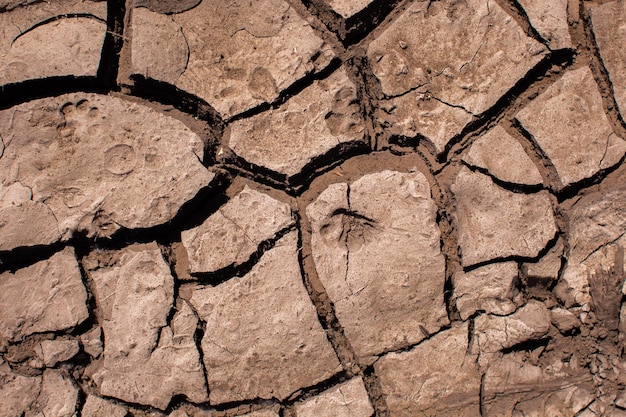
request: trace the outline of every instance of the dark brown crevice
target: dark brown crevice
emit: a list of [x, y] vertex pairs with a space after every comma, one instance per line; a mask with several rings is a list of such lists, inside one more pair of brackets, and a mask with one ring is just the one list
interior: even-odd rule
[[202, 340], [206, 332], [206, 322], [202, 320], [197, 312], [191, 304], [192, 303], [187, 303], [193, 312], [197, 320], [197, 324], [196, 329], [193, 336], [194, 343], [198, 352], [199, 358], [199, 364], [201, 368], [204, 378], [205, 386], [207, 390], [207, 395], [210, 394], [210, 388], [208, 379], [208, 375], [204, 360], [204, 352], [202, 348]]
[[83, 92], [105, 94], [109, 91], [107, 87], [103, 85], [98, 78], [89, 76], [57, 76], [46, 78], [29, 80], [0, 86], [0, 111], [29, 101], [71, 93]]
[[472, 171], [489, 177], [493, 183], [497, 185], [501, 188], [516, 194], [531, 194], [538, 193], [546, 188], [541, 184], [537, 184], [533, 185], [509, 182], [501, 179], [492, 174], [488, 169], [470, 164], [463, 161], [462, 165]]
[[[171, 327], [172, 322], [175, 315], [179, 308], [179, 303], [183, 300], [179, 298], [179, 293], [180, 281], [177, 274], [173, 260], [171, 258], [171, 247], [158, 243], [157, 243], [162, 259], [166, 264], [173, 279], [172, 303], [169, 311], [166, 317], [165, 323], [166, 321], [165, 327]], [[158, 348], [162, 331], [157, 332], [157, 339], [152, 350]]]
[[57, 15], [44, 20], [40, 21], [21, 32], [10, 42], [11, 46], [20, 38], [30, 32], [44, 25], [57, 21], [66, 19], [77, 18], [84, 18], [93, 19], [101, 22], [105, 22], [105, 20], [99, 17], [89, 13], [65, 13], [67, 14]]
[[388, 408], [382, 386], [379, 379], [374, 370], [374, 366], [369, 366], [363, 370], [363, 379], [369, 399], [374, 410], [374, 417], [391, 417], [391, 414]]
[[323, 285], [317, 274], [313, 259], [312, 250], [310, 240], [312, 235], [306, 229], [310, 227], [304, 214], [301, 213], [298, 217], [297, 223], [298, 235], [298, 251], [299, 263], [304, 285], [316, 310], [318, 318], [322, 327], [325, 331], [328, 339], [344, 370], [349, 377], [360, 373], [357, 357], [338, 320], [334, 309], [334, 305], [327, 294]]
[[452, 322], [456, 321], [461, 318], [453, 298], [454, 292], [454, 286], [453, 277], [456, 272], [462, 270], [460, 258], [458, 240], [456, 232], [453, 226], [453, 217], [451, 213], [452, 208], [450, 203], [454, 199], [443, 189], [438, 185], [436, 189], [437, 193], [433, 193], [433, 198], [438, 206], [436, 221], [440, 230], [440, 249], [445, 259], [445, 274], [443, 292], [444, 301], [448, 318]]
[[560, 203], [575, 197], [583, 190], [592, 186], [600, 183], [610, 174], [618, 169], [623, 164], [626, 159], [626, 155], [623, 155], [617, 163], [607, 168], [600, 170], [591, 176], [577, 182], [567, 185], [555, 193]]
[[558, 50], [548, 54], [521, 78], [503, 95], [498, 99], [496, 103], [463, 128], [461, 132], [449, 140], [442, 153], [437, 156], [438, 162], [443, 163], [449, 162], [451, 158], [457, 156], [468, 146], [467, 139], [471, 139], [484, 130], [484, 127], [497, 120], [509, 109], [514, 107], [516, 102], [536, 83], [544, 78], [554, 71], [553, 67], [562, 68], [572, 65], [575, 57], [573, 52], [569, 50]]
[[363, 40], [367, 35], [390, 15], [402, 0], [374, 0], [361, 10], [351, 16], [344, 18], [325, 2], [321, 0], [302, 0], [302, 2], [310, 11], [313, 14], [326, 24], [327, 28], [337, 36], [346, 47], [353, 45]]
[[548, 47], [548, 43], [546, 39], [545, 40], [533, 25], [526, 11], [519, 0], [495, 0], [517, 23], [528, 36]]
[[341, 60], [337, 58], [333, 58], [327, 66], [315, 72], [311, 72], [306, 74], [281, 91], [276, 99], [270, 103], [265, 102], [238, 114], [232, 116], [224, 121], [227, 125], [239, 120], [249, 118], [271, 109], [276, 109], [280, 107], [292, 97], [300, 93], [306, 88], [311, 86], [315, 81], [322, 80], [328, 77], [338, 69], [342, 64]]
[[555, 166], [542, 148], [529, 131], [525, 129], [521, 123], [516, 119], [512, 119], [509, 124], [504, 124], [505, 130], [520, 142], [522, 146], [537, 168], [542, 178], [544, 186], [553, 192], [562, 188], [562, 184]]
[[194, 197], [183, 204], [173, 218], [162, 224], [153, 227], [129, 229], [122, 227], [107, 238], [90, 239], [85, 237], [73, 240], [80, 246], [96, 244], [102, 248], [118, 249], [136, 243], [145, 243], [156, 241], [163, 244], [175, 241], [178, 233], [177, 229], [185, 228], [200, 224], [217, 209], [216, 202], [223, 202], [223, 193], [230, 184], [230, 177], [217, 173], [216, 178], [199, 191]]
[[118, 91], [117, 81], [120, 62], [120, 56], [125, 40], [126, 8], [126, 0], [107, 0], [107, 20], [106, 24], [107, 28], [105, 37], [101, 53], [100, 63], [97, 74], [97, 78], [109, 89], [114, 91]]
[[324, 153], [313, 158], [296, 174], [289, 177], [285, 174], [277, 172], [259, 165], [250, 162], [230, 151], [225, 152], [226, 156], [219, 162], [226, 168], [235, 174], [243, 175], [265, 185], [284, 191], [291, 196], [296, 196], [302, 193], [314, 179], [340, 165], [347, 160], [353, 157], [371, 152], [369, 144], [364, 141], [356, 141], [354, 142], [343, 142]]
[[502, 263], [512, 261], [519, 262], [526, 262], [533, 263], [537, 262], [547, 254], [557, 243], [561, 235], [560, 231], [557, 230], [554, 235], [540, 251], [537, 255], [532, 257], [530, 256], [513, 255], [509, 256], [497, 257], [484, 261], [478, 262], [474, 264], [462, 267], [464, 272], [469, 272], [479, 268], [485, 266], [497, 263]]
[[191, 273], [196, 278], [198, 283], [204, 285], [216, 286], [234, 278], [241, 278], [248, 274], [254, 267], [265, 253], [274, 248], [277, 242], [285, 236], [296, 229], [296, 225], [291, 225], [279, 231], [273, 236], [259, 243], [256, 251], [252, 253], [246, 261], [238, 264], [232, 264], [218, 270], [212, 272], [198, 273]]
[[0, 251], [0, 273], [9, 272], [14, 272], [19, 269], [25, 268], [38, 262], [46, 260], [55, 254], [63, 250], [68, 244], [59, 241], [51, 245], [37, 245], [25, 247], [20, 247], [7, 251]]
[[[178, 110], [206, 123], [216, 137], [221, 137], [224, 131], [225, 123], [217, 111], [208, 103], [199, 97], [178, 88], [168, 83], [156, 80], [139, 75], [132, 75], [130, 78], [134, 83], [128, 87], [131, 95], [149, 101], [172, 106]], [[205, 163], [210, 165], [213, 161], [210, 159], [205, 158]]]
[[614, 130], [621, 138], [626, 139], [626, 121], [619, 111], [619, 107], [614, 94], [614, 87], [603, 59], [602, 58], [594, 31], [590, 13], [585, 6], [585, 2], [580, 0], [580, 14], [587, 45], [586, 45], [589, 55], [589, 65], [596, 81], [603, 99], [603, 104], [605, 112]]
[[366, 66], [367, 58], [359, 54], [347, 60], [345, 65], [352, 70], [355, 77], [355, 81], [357, 97], [357, 101], [360, 105], [362, 120], [363, 118], [365, 137], [369, 144], [370, 150], [376, 150], [378, 146], [378, 140], [377, 123], [375, 115], [375, 107], [373, 103], [373, 97], [369, 91], [367, 72], [362, 70]]
[[479, 399], [479, 412], [481, 417], [485, 417], [487, 416], [487, 412], [484, 401], [484, 397], [485, 377], [486, 373], [482, 373], [481, 376], [480, 380]]
[[97, 306], [93, 284], [87, 272], [83, 263], [83, 259], [89, 255], [89, 252], [87, 248], [75, 248], [75, 254], [83, 285], [87, 293], [87, 303], [89, 315], [87, 319], [82, 323], [81, 323], [70, 333], [75, 336], [79, 336], [79, 335], [87, 332], [93, 328], [100, 325], [97, 313]]

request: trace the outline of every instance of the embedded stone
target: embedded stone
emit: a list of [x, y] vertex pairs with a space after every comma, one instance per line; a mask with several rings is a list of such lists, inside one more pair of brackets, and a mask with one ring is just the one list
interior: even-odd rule
[[[138, 13], [133, 19], [133, 37], [139, 39], [139, 45], [132, 47], [140, 53], [132, 55], [132, 72], [146, 77], [155, 77], [160, 81], [172, 82], [177, 87], [206, 101], [226, 119], [266, 102], [270, 103], [277, 99], [282, 91], [309, 74], [326, 68], [334, 54], [308, 23], [299, 16], [289, 4], [281, 0], [267, 0], [251, 2], [238, 0], [222, 4], [205, 0], [190, 10], [167, 16], [147, 10], [135, 9]], [[187, 50], [189, 55], [186, 61], [181, 60]], [[175, 68], [168, 68], [168, 63], [175, 63]], [[167, 78], [163, 80], [157, 78], [163, 75]]]
[[548, 43], [551, 50], [567, 48], [571, 48], [572, 44], [569, 32], [568, 19], [568, 0], [559, 0], [548, 3], [538, 0], [520, 0], [520, 4], [528, 16], [531, 24]]
[[518, 267], [516, 262], [504, 262], [483, 266], [468, 272], [458, 271], [453, 276], [453, 299], [462, 319], [465, 320], [478, 311], [500, 315], [512, 314], [516, 309], [516, 305], [513, 301], [518, 292], [516, 286], [518, 279]]
[[78, 341], [71, 339], [56, 339], [54, 340], [43, 340], [41, 343], [42, 358], [46, 367], [54, 367], [57, 363], [66, 361], [74, 357], [78, 353], [80, 349]]
[[602, 61], [608, 73], [613, 89], [613, 93], [623, 118], [626, 118], [626, 61], [623, 56], [626, 56], [626, 4], [620, 1], [615, 1], [589, 7], [590, 11], [593, 30]]
[[87, 293], [83, 284], [78, 264], [72, 249], [68, 247], [45, 260], [15, 271], [0, 273], [0, 340], [18, 341], [31, 334], [36, 333], [60, 331], [71, 328], [81, 323], [88, 318], [87, 301]]
[[455, 218], [457, 225], [463, 266], [469, 266], [494, 259], [512, 257], [536, 257], [554, 236], [557, 230], [548, 191], [542, 191], [532, 194], [519, 194], [505, 190], [494, 184], [488, 176], [470, 171], [467, 167], [463, 167], [451, 187], [457, 204]]
[[290, 206], [274, 199], [262, 193], [245, 186], [241, 192], [219, 209], [199, 226], [182, 232], [182, 241], [188, 255], [190, 273], [213, 272], [231, 266], [241, 264], [249, 260], [250, 256], [258, 250], [261, 243], [270, 239], [275, 236], [281, 231], [294, 225], [295, 221]]
[[517, 140], [510, 135], [500, 126], [497, 126], [480, 137], [474, 142], [469, 150], [463, 157], [463, 161], [470, 166], [481, 168], [497, 179], [507, 183], [529, 185], [535, 185], [542, 184], [543, 180], [539, 171], [521, 145]]
[[561, 333], [566, 334], [579, 327], [581, 323], [574, 313], [564, 309], [560, 308], [555, 308], [550, 311], [551, 317], [551, 322]]
[[311, 223], [313, 257], [318, 275], [334, 305], [337, 316], [355, 352], [362, 358], [416, 343], [434, 333], [448, 322], [444, 301], [445, 261], [440, 249], [440, 232], [436, 222], [436, 207], [431, 197], [430, 187], [424, 175], [418, 172], [405, 173], [389, 171], [366, 175], [352, 183], [339, 183], [329, 186], [307, 209], [307, 215]]
[[81, 413], [82, 417], [98, 417], [102, 416], [115, 417], [127, 417], [128, 411], [124, 407], [111, 401], [92, 395], [88, 395]]
[[604, 111], [601, 96], [589, 67], [583, 67], [578, 69], [569, 71], [517, 114], [515, 118], [529, 131], [555, 167], [564, 187], [590, 177], [602, 170], [613, 166], [621, 160], [626, 150], [626, 142], [615, 134]]
[[194, 286], [190, 301], [202, 320], [206, 322], [206, 331], [201, 341], [210, 392], [210, 400], [213, 405], [257, 398], [282, 400], [301, 388], [309, 387], [327, 379], [339, 371], [341, 367], [321, 326], [303, 283], [297, 256], [297, 233], [291, 232], [276, 243], [275, 247], [265, 253], [249, 273], [241, 278], [233, 279], [214, 287]]
[[512, 315], [503, 317], [490, 315], [482, 315], [475, 319], [474, 331], [477, 345], [481, 355], [493, 353], [509, 348], [526, 341], [539, 339], [547, 334], [550, 328], [551, 319], [549, 311], [544, 304], [535, 300], [531, 300], [527, 304]]
[[299, 173], [305, 166], [336, 147], [356, 142], [363, 142], [365, 138], [364, 125], [356, 93], [356, 88], [342, 68], [325, 79], [315, 81], [312, 85], [277, 108], [252, 117], [235, 121], [231, 126], [228, 146], [238, 155], [248, 161], [289, 177]]
[[[91, 236], [109, 236], [120, 228], [148, 228], [164, 224], [172, 220], [182, 206], [210, 183], [215, 176], [198, 161], [203, 155], [203, 144], [200, 138], [181, 122], [144, 106], [110, 96], [82, 93], [77, 93], [31, 101], [0, 112], [0, 133], [6, 146], [0, 162], [1, 191], [18, 183], [30, 192], [12, 193], [11, 206], [0, 210], [0, 232], [8, 231], [10, 238], [3, 241], [2, 248], [48, 244], [60, 235], [64, 241], [78, 232]], [[50, 222], [41, 235], [32, 230], [44, 220]]]
[[106, 6], [105, 2], [85, 1], [58, 2], [51, 2], [35, 4], [0, 13], [0, 85], [55, 76], [96, 76], [99, 66], [102, 47], [106, 32]]
[[388, 354], [379, 359], [374, 365], [390, 415], [401, 417], [451, 416], [480, 416], [480, 395], [481, 377], [474, 356], [468, 353], [468, 325], [465, 323], [460, 325], [454, 325], [451, 329], [441, 332], [406, 352]]
[[191, 402], [203, 402], [208, 400], [207, 391], [199, 353], [194, 342], [197, 320], [189, 305], [183, 301], [177, 305], [177, 310], [169, 320], [170, 312], [173, 306], [173, 278], [155, 243], [145, 245], [134, 245], [117, 252], [108, 253], [111, 259], [107, 261], [97, 261], [98, 253], [94, 253], [85, 262], [88, 273], [94, 284], [94, 293], [101, 318], [104, 340], [103, 360], [100, 368], [94, 371], [92, 377], [102, 395], [165, 409], [174, 395], [185, 395]]
[[[386, 112], [379, 112], [379, 116], [385, 121], [388, 117], [391, 124], [399, 122], [403, 128], [399, 132], [401, 136], [426, 136], [435, 146], [438, 152], [443, 151], [448, 141], [462, 130], [469, 120], [490, 108], [532, 68], [542, 59], [546, 52], [546, 48], [525, 34], [521, 27], [497, 4], [476, 0], [461, 2], [447, 0], [438, 2], [420, 1], [411, 5], [379, 36], [369, 44], [367, 55], [374, 73], [381, 85], [384, 100], [388, 102]], [[418, 94], [417, 99], [396, 101], [398, 97]], [[415, 111], [407, 110], [407, 104]]]
[[374, 410], [369, 400], [363, 381], [359, 376], [325, 391], [300, 403], [296, 404], [295, 408], [297, 417], [369, 417], [373, 415]]

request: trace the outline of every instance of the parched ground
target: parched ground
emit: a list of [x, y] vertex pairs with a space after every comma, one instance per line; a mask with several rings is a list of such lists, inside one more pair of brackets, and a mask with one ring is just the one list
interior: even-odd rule
[[0, 0], [0, 417], [139, 416], [205, 417], [626, 416], [626, 316], [624, 280], [626, 215], [626, 2], [619, 0], [301, 0]]

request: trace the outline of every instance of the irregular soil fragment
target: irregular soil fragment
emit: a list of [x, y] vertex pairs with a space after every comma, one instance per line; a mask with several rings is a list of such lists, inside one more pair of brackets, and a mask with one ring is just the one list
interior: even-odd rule
[[249, 162], [259, 165], [290, 177], [298, 173], [310, 162], [334, 148], [345, 143], [364, 141], [364, 122], [360, 113], [360, 106], [357, 100], [356, 87], [349, 79], [344, 69], [340, 69], [326, 79], [317, 81], [277, 109], [268, 111], [253, 117], [237, 121], [232, 124], [228, 145], [237, 154]]
[[515, 311], [516, 307], [514, 300], [518, 293], [516, 286], [518, 279], [518, 268], [516, 262], [506, 262], [483, 266], [469, 272], [459, 271], [453, 275], [453, 299], [462, 319], [465, 320], [478, 311], [503, 315], [509, 314]]
[[14, 272], [5, 272], [0, 275], [0, 340], [16, 341], [34, 333], [61, 331], [77, 325], [87, 319], [89, 313], [86, 306], [87, 296], [73, 249], [67, 248], [50, 258]]
[[510, 316], [501, 317], [493, 315], [482, 315], [475, 320], [474, 332], [476, 337], [475, 341], [481, 355], [494, 353], [509, 348], [526, 341], [538, 339], [546, 335], [550, 328], [550, 313], [543, 303], [532, 300], [528, 302], [529, 303]]
[[125, 408], [110, 401], [93, 395], [89, 395], [86, 400], [81, 413], [82, 417], [98, 417], [102, 416], [115, 417], [126, 417], [128, 412]]
[[190, 269], [191, 273], [214, 272], [229, 266], [241, 264], [247, 261], [253, 253], [259, 250], [259, 245], [275, 236], [278, 232], [294, 225], [295, 220], [288, 204], [282, 203], [245, 185], [244, 189], [198, 227], [182, 232], [182, 241], [188, 254]]
[[626, 119], [626, 61], [624, 58], [626, 55], [626, 3], [619, 1], [614, 1], [595, 6], [590, 7], [594, 36], [599, 48], [601, 59], [609, 74], [615, 99], [621, 112], [622, 118]]
[[496, 185], [486, 176], [463, 167], [451, 187], [457, 204], [455, 217], [457, 222], [462, 261], [464, 267], [495, 259], [510, 257], [536, 257], [554, 236], [557, 230], [548, 192], [544, 191], [533, 194], [519, 194], [504, 190]]
[[578, 69], [568, 71], [557, 81], [516, 115], [521, 124], [529, 131], [555, 167], [563, 185], [566, 186], [592, 176], [601, 170], [611, 167], [620, 161], [626, 151], [626, 142], [615, 134], [603, 109], [602, 98], [589, 67], [583, 67]]
[[307, 207], [307, 215], [311, 223], [313, 256], [317, 273], [335, 307], [338, 319], [358, 356], [365, 357], [419, 342], [429, 333], [435, 333], [448, 322], [443, 296], [445, 273], [445, 262], [440, 250], [440, 233], [436, 223], [436, 207], [431, 198], [430, 187], [424, 175], [418, 172], [405, 173], [389, 171], [364, 176], [351, 184], [342, 183], [334, 184], [323, 191], [315, 202]]
[[[225, 119], [265, 102], [273, 102], [282, 91], [298, 80], [327, 66], [333, 54], [307, 23], [295, 13], [288, 3], [278, 0], [217, 2], [206, 0], [191, 10], [174, 15], [170, 18], [176, 25], [166, 24], [162, 15], [145, 10], [133, 23], [133, 34], [142, 40], [142, 53], [132, 58], [133, 73], [156, 78], [162, 74], [171, 74], [167, 64], [188, 50], [189, 58], [184, 67], [176, 66], [181, 72], [180, 77], [161, 80], [172, 82], [178, 87], [205, 100], [219, 112]], [[171, 57], [163, 59], [164, 52]], [[153, 41], [145, 42], [150, 37]], [[181, 29], [183, 36], [178, 35]]]
[[596, 285], [601, 285], [602, 281], [609, 277], [608, 272], [623, 255], [626, 242], [624, 235], [626, 231], [626, 220], [623, 214], [623, 209], [626, 202], [626, 193], [623, 186], [623, 175], [620, 175], [614, 185], [608, 184], [597, 191], [575, 201], [568, 213], [570, 237], [570, 251], [567, 264], [562, 279], [556, 289], [558, 295], [564, 302], [566, 306], [589, 304], [591, 300], [590, 287]]
[[567, 48], [572, 46], [568, 23], [568, 0], [560, 0], [552, 1], [548, 3], [541, 0], [518, 0], [528, 16], [531, 24], [548, 43], [551, 50]]
[[86, 262], [88, 273], [94, 284], [96, 301], [100, 312], [104, 337], [104, 353], [100, 368], [95, 371], [92, 377], [102, 395], [165, 409], [174, 395], [183, 394], [195, 403], [208, 400], [207, 391], [199, 354], [194, 339], [197, 323], [197, 319], [186, 302], [182, 302], [177, 311], [170, 318], [170, 311], [173, 305], [173, 278], [155, 243], [147, 245], [136, 245], [111, 254], [114, 260], [109, 266], [98, 261], [95, 253]]
[[500, 126], [497, 126], [480, 137], [473, 143], [469, 150], [463, 157], [463, 161], [470, 166], [481, 168], [499, 180], [507, 183], [529, 185], [536, 185], [541, 184], [543, 180], [539, 171], [521, 145], [517, 140], [510, 135]]
[[316, 317], [316, 313], [305, 289], [297, 260], [297, 236], [295, 232], [291, 232], [277, 242], [276, 246], [264, 254], [251, 271], [242, 278], [230, 280], [215, 287], [193, 287], [190, 301], [202, 320], [206, 322], [206, 330], [202, 342], [211, 402], [216, 404], [260, 398], [268, 399], [273, 398], [284, 399], [296, 390], [313, 385], [330, 377], [340, 369], [339, 363]]
[[379, 379], [386, 402], [391, 415], [399, 417], [455, 416], [479, 416], [479, 397], [481, 378], [474, 356], [468, 353], [468, 327], [466, 323], [441, 332], [407, 352], [387, 354], [375, 363], [374, 367]]
[[[492, 106], [543, 57], [546, 51], [545, 47], [526, 35], [511, 16], [507, 15], [497, 3], [480, 0], [457, 1], [448, 0], [439, 2], [419, 1], [411, 5], [379, 36], [368, 47], [368, 58], [374, 74], [380, 81], [384, 97], [389, 101], [387, 112], [380, 112], [379, 117], [395, 127], [394, 134], [412, 138], [418, 134], [429, 138], [439, 153], [443, 150], [448, 141], [470, 121], [472, 115], [479, 115]], [[405, 95], [412, 97], [408, 101], [401, 99]]]
[[96, 76], [99, 66], [101, 53], [106, 31], [106, 6], [105, 2], [83, 1], [54, 1], [40, 3], [6, 12], [0, 14], [0, 85], [35, 79], [57, 76]]
[[[63, 239], [69, 239], [77, 232], [83, 232], [90, 236], [108, 236], [120, 228], [148, 228], [163, 224], [173, 219], [182, 205], [210, 184], [215, 175], [202, 166], [199, 160], [203, 155], [203, 144], [199, 137], [179, 121], [158, 113], [150, 108], [105, 95], [78, 93], [32, 101], [0, 112], [0, 133], [5, 145], [4, 155], [0, 160], [0, 195], [8, 188], [18, 184], [29, 191], [14, 198], [9, 207], [0, 210], [0, 230], [14, 231], [25, 227], [24, 234], [11, 235], [4, 245], [9, 248], [50, 243], [54, 234], [49, 228], [57, 228]], [[38, 214], [46, 208], [51, 211], [54, 218], [41, 235], [28, 230], [28, 223], [38, 224]]]
[[296, 417], [369, 417], [373, 415], [374, 411], [371, 405], [362, 379], [357, 377], [323, 392], [316, 396], [308, 399], [300, 404], [296, 404]]
[[541, 367], [521, 361], [507, 354], [504, 358], [494, 361], [486, 372], [483, 383], [483, 417], [496, 417], [505, 415], [522, 416], [550, 416], [555, 415], [571, 417], [583, 415], [578, 413], [584, 409], [593, 399], [595, 390], [588, 371], [580, 368], [575, 364], [554, 363], [550, 366]]

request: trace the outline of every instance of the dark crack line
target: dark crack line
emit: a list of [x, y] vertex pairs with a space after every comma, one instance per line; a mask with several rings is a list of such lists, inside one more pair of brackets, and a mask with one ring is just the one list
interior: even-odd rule
[[259, 165], [250, 162], [232, 152], [222, 160], [223, 166], [237, 174], [244, 176], [253, 180], [277, 189], [284, 191], [291, 196], [297, 196], [304, 192], [309, 184], [316, 178], [340, 165], [347, 160], [355, 156], [366, 154], [372, 152], [368, 143], [364, 141], [352, 141], [350, 142], [343, 142], [335, 146], [323, 154], [312, 157], [310, 161], [296, 174], [289, 177], [285, 174], [277, 172]]
[[[605, 63], [602, 57], [595, 33], [593, 29], [593, 23], [590, 14], [582, 0], [580, 3], [580, 14], [584, 32], [588, 42], [592, 57], [590, 66], [595, 78], [598, 83], [601, 90], [607, 88], [611, 93], [607, 98], [605, 94], [601, 95], [609, 113], [615, 117], [620, 125], [621, 134], [620, 136], [624, 137], [624, 131], [626, 128], [626, 121], [619, 110], [620, 108], [615, 97], [615, 91], [614, 86]], [[607, 99], [610, 103], [605, 103]], [[626, 112], [626, 108], [621, 110]]]
[[525, 141], [532, 151], [536, 164], [539, 163], [537, 167], [543, 180], [542, 183], [551, 190], [554, 191], [563, 187], [561, 180], [555, 165], [553, 163], [547, 154], [534, 137], [522, 124], [519, 120], [514, 118], [511, 122], [511, 126], [518, 135], [519, 139]]
[[277, 232], [275, 235], [258, 243], [257, 250], [245, 261], [239, 264], [232, 264], [213, 272], [203, 273], [191, 273], [197, 279], [199, 284], [216, 286], [234, 278], [239, 278], [243, 277], [251, 271], [265, 253], [275, 247], [276, 243], [287, 234], [296, 230], [296, 225], [292, 224]]
[[40, 27], [49, 23], [61, 20], [75, 18], [87, 18], [96, 20], [101, 22], [106, 23], [106, 20], [89, 13], [71, 13], [65, 14], [57, 15], [39, 22], [25, 30], [20, 32], [10, 43], [11, 48], [15, 42], [20, 38], [30, 32]]
[[312, 85], [317, 81], [322, 80], [327, 78], [341, 66], [341, 60], [335, 56], [327, 66], [318, 71], [313, 71], [308, 73], [288, 86], [279, 93], [278, 97], [271, 102], [264, 102], [256, 106], [225, 119], [225, 124], [230, 124], [236, 121], [258, 115], [266, 111], [278, 109], [290, 99]]
[[510, 3], [512, 9], [525, 24], [527, 30], [526, 31], [528, 35], [538, 42], [544, 45], [549, 49], [549, 43], [539, 32], [533, 25], [531, 20], [526, 11], [522, 5], [518, 0], [508, 0]]
[[501, 118], [509, 109], [519, 101], [519, 97], [529, 90], [532, 85], [541, 80], [551, 73], [554, 65], [561, 67], [566, 67], [572, 64], [575, 56], [573, 51], [567, 50], [559, 50], [549, 53], [532, 68], [522, 77], [504, 94], [497, 100], [495, 104], [480, 114], [475, 116], [474, 120], [470, 122], [464, 127], [460, 133], [452, 137], [446, 144], [443, 151], [438, 155], [436, 155], [436, 159], [442, 166], [435, 170], [435, 174], [440, 172], [454, 160], [452, 157], [456, 156], [464, 151], [469, 144], [469, 140], [481, 133], [497, 120]]
[[[347, 287], [351, 294], [355, 294], [351, 287], [349, 283], [350, 260], [350, 256], [349, 239], [352, 226], [351, 222], [342, 221], [342, 235], [345, 231], [345, 237], [344, 241], [346, 253], [346, 268], [344, 276], [344, 281]], [[348, 208], [348, 212], [352, 212], [351, 207], [350, 196], [351, 188], [349, 183], [347, 183], [346, 194], [346, 199]], [[346, 217], [342, 216], [342, 220]], [[347, 230], [344, 229], [347, 225]]]
[[477, 172], [484, 175], [489, 176], [493, 183], [502, 188], [508, 191], [518, 194], [535, 194], [541, 191], [547, 189], [541, 184], [532, 185], [516, 183], [505, 181], [500, 179], [494, 175], [485, 168], [473, 165], [466, 162], [462, 160], [462, 165], [466, 167], [473, 172]]
[[561, 234], [559, 230], [557, 230], [552, 238], [548, 242], [543, 249], [539, 252], [537, 256], [531, 257], [529, 256], [513, 255], [502, 257], [498, 257], [476, 263], [471, 265], [463, 266], [463, 271], [467, 273], [484, 266], [512, 261], [519, 262], [523, 262], [536, 263], [552, 249], [556, 244]]

